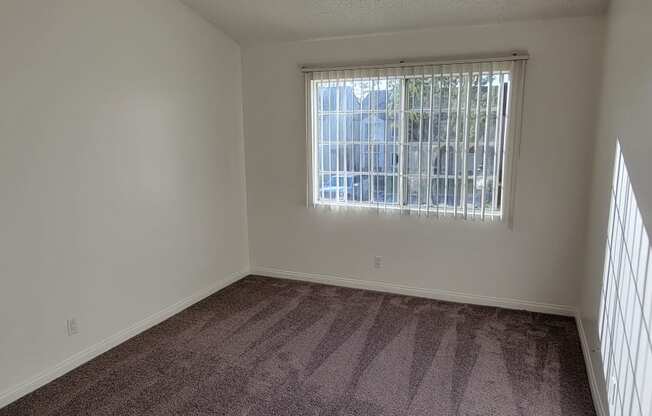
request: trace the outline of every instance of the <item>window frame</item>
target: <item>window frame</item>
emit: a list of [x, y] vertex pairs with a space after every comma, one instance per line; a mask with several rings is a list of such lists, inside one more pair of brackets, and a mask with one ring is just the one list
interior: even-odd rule
[[[370, 153], [368, 160], [369, 166], [367, 171], [356, 171], [352, 176], [369, 176], [369, 202], [348, 202], [346, 194], [343, 201], [324, 201], [319, 198], [320, 167], [319, 162], [319, 146], [318, 125], [317, 120], [320, 96], [317, 90], [320, 79], [314, 80], [311, 74], [316, 71], [304, 69], [306, 94], [306, 132], [308, 180], [307, 185], [307, 205], [311, 207], [370, 209], [387, 212], [402, 212], [423, 214], [437, 218], [447, 218], [469, 220], [477, 219], [477, 215], [467, 216], [467, 208], [462, 209], [467, 203], [460, 203], [453, 206], [439, 203], [430, 205], [427, 211], [420, 195], [416, 204], [405, 203], [404, 194], [405, 183], [411, 176], [423, 178], [424, 173], [420, 167], [414, 176], [405, 171], [405, 157], [403, 153], [406, 146], [412, 143], [406, 140], [409, 120], [405, 115], [410, 111], [406, 106], [407, 97], [405, 91], [409, 79], [427, 77], [431, 74], [433, 81], [436, 73], [384, 75], [382, 79], [399, 78], [401, 83], [400, 110], [395, 110], [401, 117], [398, 141], [391, 140], [399, 149], [399, 164], [398, 171], [391, 174], [385, 169], [381, 176], [395, 178], [391, 181], [398, 186], [396, 201], [390, 203], [373, 201], [373, 183], [376, 176], [372, 167], [373, 159]], [[496, 72], [509, 74], [509, 86], [496, 103], [496, 113], [503, 124], [500, 135], [500, 145], [502, 155], [495, 158], [501, 170], [494, 170], [496, 177], [501, 176], [501, 184], [494, 189], [500, 189], [500, 207], [498, 211], [487, 210], [482, 216], [482, 221], [505, 223], [511, 229], [513, 224], [516, 160], [519, 151], [524, 91], [526, 57], [504, 60], [522, 63]], [[445, 178], [445, 188], [451, 176], [459, 177], [462, 183], [460, 187], [461, 197], [467, 197], [464, 182], [469, 180], [468, 172], [460, 174], [457, 170], [450, 174], [447, 169], [445, 174], [432, 172], [432, 155], [428, 154], [428, 181], [426, 185], [428, 196], [431, 200], [432, 178], [441, 175]], [[432, 153], [435, 148], [441, 150], [442, 143], [435, 145], [431, 143], [433, 97], [431, 92], [429, 127], [430, 140], [424, 142], [421, 137], [422, 133], [420, 125], [419, 141], [413, 143], [421, 149], [418, 159], [421, 165], [421, 152], [424, 146]], [[343, 176], [345, 195], [350, 172], [338, 170], [335, 172], [338, 182]], [[439, 75], [470, 73], [470, 80], [474, 78], [474, 72], [455, 70], [449, 67], [447, 72], [442, 69]], [[354, 74], [344, 79], [351, 82], [357, 79], [374, 80], [373, 76], [358, 76]], [[487, 64], [502, 63], [502, 60], [489, 59], [472, 61]], [[469, 147], [465, 142], [466, 150], [462, 158], [463, 167], [469, 154]], [[345, 164], [348, 145], [355, 144], [344, 139]], [[390, 144], [386, 139], [379, 145], [385, 145], [385, 155]], [[464, 136], [456, 132], [456, 140], [461, 135], [465, 141], [468, 137], [465, 131]], [[499, 90], [505, 87], [505, 80], [501, 77], [502, 83], [498, 85]], [[364, 110], [352, 110], [353, 114], [364, 114]], [[336, 87], [347, 85], [339, 83], [343, 78], [339, 78]], [[420, 105], [417, 111], [424, 111], [424, 106]], [[437, 65], [467, 65], [459, 63]], [[339, 148], [341, 144], [338, 138], [336, 144]], [[480, 76], [487, 71], [479, 70]], [[460, 124], [465, 124], [466, 115]], [[440, 107], [437, 114], [444, 112]], [[434, 83], [429, 88], [434, 91]], [[339, 98], [339, 88], [335, 91]], [[421, 184], [417, 190], [421, 194]], [[452, 109], [445, 109], [450, 114]], [[457, 102], [463, 101], [458, 97]], [[389, 112], [385, 106], [385, 113]]]

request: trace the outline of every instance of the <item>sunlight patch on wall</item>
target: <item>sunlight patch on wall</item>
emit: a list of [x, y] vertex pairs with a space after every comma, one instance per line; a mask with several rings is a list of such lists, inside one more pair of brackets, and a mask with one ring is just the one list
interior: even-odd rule
[[621, 143], [617, 142], [616, 148], [607, 239], [600, 310], [600, 330], [601, 353], [607, 388], [610, 415], [634, 415], [647, 416], [652, 414], [652, 340], [651, 336], [652, 304], [652, 272], [649, 237], [639, 209], [622, 152]]

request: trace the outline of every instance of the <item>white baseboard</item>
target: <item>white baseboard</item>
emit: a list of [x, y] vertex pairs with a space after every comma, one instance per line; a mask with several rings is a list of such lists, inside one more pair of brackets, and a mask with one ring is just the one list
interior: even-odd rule
[[371, 290], [454, 302], [498, 307], [567, 316], [575, 316], [575, 308], [570, 306], [544, 303], [514, 299], [502, 298], [443, 290], [420, 288], [379, 281], [372, 281], [340, 276], [308, 273], [284, 270], [274, 268], [257, 266], [252, 269], [252, 274], [273, 277], [312, 282], [352, 288]]
[[601, 391], [598, 382], [598, 372], [593, 365], [590, 346], [579, 311], [577, 311], [575, 317], [576, 323], [586, 366], [591, 392], [597, 416], [608, 416], [608, 412], [604, 409]]
[[227, 277], [216, 282], [210, 286], [191, 295], [170, 306], [95, 344], [75, 354], [52, 367], [45, 370], [26, 381], [4, 391], [0, 392], [0, 409], [27, 394], [63, 375], [103, 353], [167, 319], [205, 298], [248, 275], [248, 270], [234, 273]]

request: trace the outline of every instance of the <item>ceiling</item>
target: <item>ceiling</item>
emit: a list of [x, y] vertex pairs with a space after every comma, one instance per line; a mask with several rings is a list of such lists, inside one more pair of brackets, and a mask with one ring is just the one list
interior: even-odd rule
[[608, 0], [181, 0], [241, 44], [248, 45], [263, 42], [302, 40], [306, 39], [409, 30], [445, 25], [484, 23], [526, 19], [549, 18], [600, 14], [604, 12]]

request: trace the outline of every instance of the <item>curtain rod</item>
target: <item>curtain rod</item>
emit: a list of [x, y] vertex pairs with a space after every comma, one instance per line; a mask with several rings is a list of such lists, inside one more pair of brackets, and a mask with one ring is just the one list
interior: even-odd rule
[[375, 69], [398, 68], [414, 66], [446, 65], [463, 64], [472, 64], [496, 62], [502, 62], [528, 60], [530, 54], [521, 52], [515, 52], [510, 54], [498, 55], [484, 57], [462, 58], [426, 59], [415, 60], [403, 59], [396, 61], [389, 61], [355, 65], [356, 64], [306, 65], [300, 65], [301, 71], [305, 73], [315, 72], [336, 71], [368, 69]]

